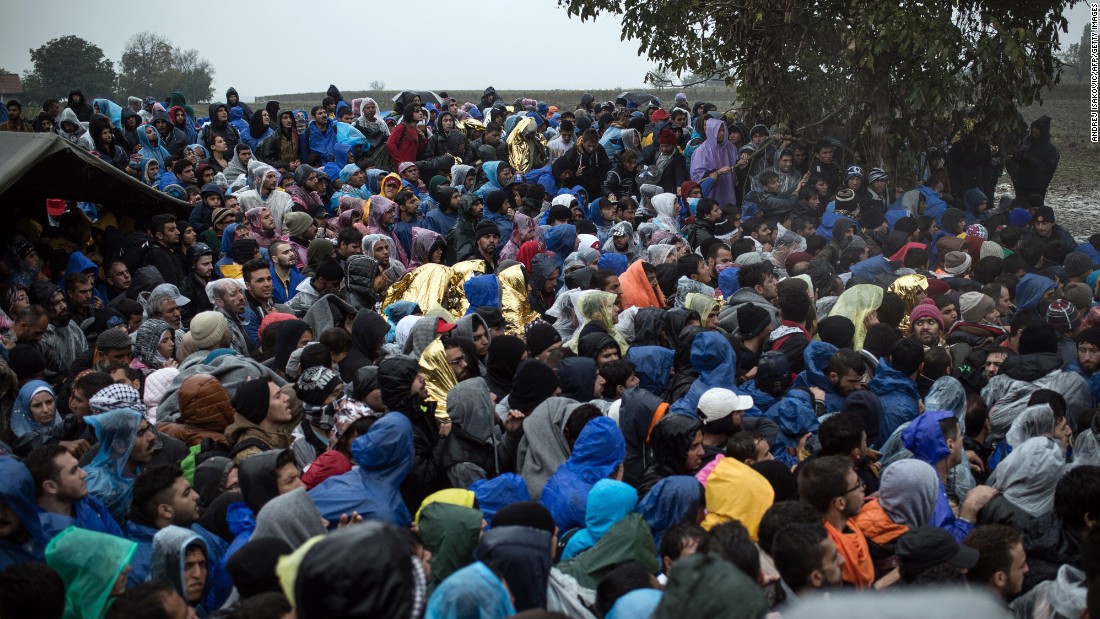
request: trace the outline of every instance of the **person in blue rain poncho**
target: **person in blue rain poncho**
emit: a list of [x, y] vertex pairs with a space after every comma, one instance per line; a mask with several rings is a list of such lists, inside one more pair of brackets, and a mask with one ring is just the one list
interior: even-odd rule
[[489, 193], [495, 190], [499, 190], [503, 191], [511, 181], [514, 173], [511, 167], [507, 162], [501, 161], [492, 161], [482, 164], [482, 171], [488, 181], [473, 192], [485, 200]]
[[569, 459], [557, 469], [544, 486], [540, 501], [551, 513], [560, 531], [565, 531], [582, 526], [585, 522], [586, 507], [589, 503], [589, 494], [596, 483], [615, 474], [621, 467], [625, 453], [625, 444], [622, 434], [614, 421], [606, 417], [599, 417], [588, 422], [577, 439]]
[[840, 410], [847, 394], [839, 393], [837, 386], [830, 381], [828, 371], [829, 362], [838, 351], [837, 347], [826, 342], [816, 341], [810, 341], [803, 355], [805, 364], [805, 370], [797, 375], [793, 385], [799, 387], [815, 387], [824, 391], [826, 412], [836, 412]]
[[34, 501], [35, 497], [34, 482], [29, 470], [13, 456], [2, 456], [0, 460], [0, 509], [4, 509], [5, 533], [0, 539], [0, 571], [17, 564], [28, 562], [41, 562], [49, 539], [39, 521]]
[[575, 226], [571, 224], [560, 224], [551, 227], [545, 234], [544, 239], [547, 251], [553, 252], [553, 257], [559, 268], [564, 271], [564, 266], [565, 258], [571, 253], [576, 250], [577, 234], [577, 230]]
[[38, 517], [46, 537], [51, 539], [70, 526], [123, 537], [123, 532], [101, 501], [93, 495], [88, 494], [85, 480], [87, 473], [78, 467], [78, 461], [61, 445], [50, 445], [36, 450], [27, 458], [27, 466], [32, 469], [34, 475], [49, 475], [43, 479], [36, 479]]
[[[301, 161], [305, 162], [309, 160], [311, 154], [316, 153], [320, 155], [323, 164], [335, 160], [337, 137], [335, 122], [331, 121], [322, 106], [315, 106], [311, 111], [312, 118], [306, 127], [301, 138]], [[338, 162], [340, 166], [346, 162]]]
[[165, 159], [170, 156], [169, 152], [161, 145], [159, 135], [155, 127], [151, 124], [143, 124], [138, 126], [136, 133], [140, 148], [137, 153], [145, 160], [155, 160], [163, 170]]
[[150, 461], [152, 457], [153, 439], [151, 427], [139, 411], [128, 409], [120, 409], [84, 418], [92, 426], [100, 446], [99, 451], [85, 469], [88, 474], [86, 481], [88, 492], [103, 503], [117, 522], [122, 524], [129, 512], [134, 480], [139, 471], [139, 466]]
[[465, 282], [463, 286], [463, 290], [469, 305], [465, 315], [473, 314], [480, 307], [500, 307], [500, 286], [497, 277], [491, 274], [476, 275]]
[[562, 554], [563, 560], [574, 557], [595, 546], [613, 526], [634, 512], [638, 499], [637, 489], [627, 484], [613, 479], [602, 479], [594, 485], [587, 497], [587, 507], [585, 515], [585, 526], [570, 537]]
[[775, 422], [779, 430], [771, 450], [772, 456], [777, 460], [789, 466], [795, 466], [800, 460], [799, 451], [804, 445], [803, 439], [809, 434], [816, 434], [819, 424], [815, 411], [813, 397], [807, 390], [795, 388], [788, 391], [783, 398], [764, 413], [765, 417]]
[[[699, 377], [693, 382], [686, 395], [672, 404], [669, 412], [684, 415], [695, 416], [699, 400], [706, 391], [712, 388], [732, 388], [735, 392], [736, 355], [732, 346], [725, 337], [715, 332], [702, 332], [694, 338], [691, 348], [691, 364], [699, 373]], [[760, 416], [759, 410], [754, 406], [744, 414], [751, 416]]]
[[674, 475], [658, 481], [637, 506], [637, 511], [642, 514], [654, 537], [656, 547], [660, 549], [663, 536], [668, 529], [678, 524], [687, 522], [694, 523], [699, 516], [699, 508], [704, 505], [704, 486], [692, 475]]
[[497, 574], [483, 563], [479, 561], [465, 567], [453, 573], [437, 588], [428, 601], [424, 619], [464, 619], [468, 617], [477, 617], [481, 619], [503, 619], [516, 615], [511, 594]]
[[668, 384], [675, 356], [674, 351], [661, 344], [663, 326], [667, 310], [656, 308], [640, 308], [634, 318], [634, 337], [633, 344], [627, 352], [626, 358], [634, 364], [635, 373], [639, 380], [639, 388], [659, 396], [663, 394]]
[[[901, 424], [914, 420], [920, 412], [918, 404], [921, 399], [913, 376], [918, 374], [924, 358], [923, 346], [915, 340], [907, 338], [900, 341], [894, 346], [890, 361], [884, 358], [879, 360], [874, 377], [867, 385], [867, 389], [879, 396], [882, 402], [884, 412], [879, 436], [886, 440]], [[877, 448], [881, 442], [872, 442], [871, 447]]]
[[387, 414], [372, 425], [367, 433], [355, 439], [352, 444], [352, 455], [358, 468], [338, 476], [327, 479], [308, 492], [322, 515], [334, 527], [343, 515], [351, 516], [356, 511], [364, 520], [371, 519], [381, 520], [405, 527], [412, 523], [412, 518], [401, 496], [400, 487], [413, 466], [413, 445], [412, 426], [404, 414]]
[[948, 471], [966, 459], [962, 448], [963, 440], [961, 427], [953, 412], [945, 410], [930, 410], [924, 412], [902, 431], [901, 439], [905, 447], [913, 453], [913, 457], [932, 465], [940, 476], [940, 487], [932, 525], [946, 529], [960, 544], [974, 528], [978, 513], [996, 493], [990, 486], [977, 486], [962, 499], [957, 518], [952, 508], [947, 493]]

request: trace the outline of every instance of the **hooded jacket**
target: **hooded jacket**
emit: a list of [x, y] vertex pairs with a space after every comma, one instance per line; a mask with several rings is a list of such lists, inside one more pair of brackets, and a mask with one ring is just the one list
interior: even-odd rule
[[474, 252], [476, 247], [475, 232], [477, 221], [472, 217], [471, 212], [474, 202], [481, 199], [474, 194], [467, 194], [462, 197], [460, 201], [456, 220], [452, 228], [446, 232], [446, 245], [447, 263], [452, 264], [469, 256]]
[[34, 480], [29, 470], [13, 456], [0, 457], [0, 500], [6, 509], [11, 511], [22, 525], [23, 530], [29, 539], [24, 543], [18, 544], [7, 538], [0, 539], [0, 570], [19, 563], [34, 562], [41, 562], [49, 538], [40, 523], [35, 502]]
[[1039, 130], [1039, 137], [1028, 136], [1012, 158], [1006, 162], [1006, 167], [1013, 179], [1017, 195], [1024, 196], [1035, 194], [1045, 196], [1047, 189], [1060, 161], [1059, 151], [1052, 143], [1050, 130], [1051, 118], [1044, 114], [1031, 123], [1030, 128]]
[[489, 398], [487, 386], [483, 378], [473, 378], [458, 383], [447, 394], [447, 411], [453, 424], [451, 432], [443, 441], [442, 464], [451, 483], [456, 487], [468, 487], [477, 480], [491, 478], [514, 467], [514, 444], [503, 436], [497, 424], [494, 406]]
[[569, 458], [569, 447], [563, 432], [569, 417], [580, 404], [570, 399], [561, 397], [551, 397], [536, 407], [524, 421], [524, 432], [517, 449], [517, 471], [527, 483], [529, 494], [533, 500], [539, 500], [545, 485], [554, 472]]
[[687, 454], [696, 436], [702, 429], [702, 423], [693, 415], [668, 414], [664, 416], [653, 428], [649, 436], [649, 445], [653, 455], [652, 463], [645, 471], [638, 485], [639, 495], [644, 497], [654, 485], [662, 479], [674, 475], [690, 475], [696, 472], [685, 468]]
[[708, 513], [701, 526], [708, 531], [722, 523], [734, 520], [744, 525], [752, 539], [756, 541], [759, 524], [764, 514], [774, 501], [774, 491], [768, 480], [748, 465], [734, 458], [723, 458], [712, 471], [706, 482], [705, 490]]
[[228, 394], [215, 377], [208, 374], [197, 374], [187, 378], [180, 384], [178, 395], [180, 414], [176, 420], [158, 423], [156, 427], [159, 431], [182, 440], [190, 447], [198, 445], [208, 438], [228, 447], [224, 432], [234, 422], [235, 412]]
[[475, 554], [477, 560], [495, 566], [500, 572], [508, 575], [508, 586], [515, 599], [515, 609], [519, 611], [545, 607], [547, 600], [547, 586], [552, 565], [550, 550], [551, 535], [548, 531], [520, 525], [511, 525], [493, 528], [484, 534], [478, 544]]
[[625, 448], [623, 465], [624, 469], [623, 480], [629, 484], [637, 486], [652, 461], [648, 447], [648, 440], [651, 426], [655, 416], [662, 416], [667, 412], [668, 406], [660, 397], [641, 388], [624, 390], [619, 411], [619, 426], [623, 435]]
[[1006, 459], [1000, 463], [988, 480], [988, 484], [1001, 491], [1004, 498], [1014, 506], [1034, 518], [1043, 517], [1053, 510], [1055, 488], [1065, 469], [1066, 464], [1062, 447], [1058, 442], [1048, 437], [1040, 436], [1026, 440], [1022, 444], [1016, 445]]
[[414, 510], [418, 508], [423, 499], [439, 488], [443, 475], [441, 464], [441, 443], [433, 419], [435, 407], [433, 402], [422, 402], [410, 392], [411, 385], [419, 370], [419, 365], [416, 359], [406, 356], [388, 358], [379, 365], [378, 376], [382, 391], [382, 398], [388, 411], [399, 412], [410, 421], [412, 438], [412, 469], [402, 476], [401, 492], [409, 509]]
[[308, 492], [322, 516], [335, 525], [342, 515], [357, 512], [366, 520], [374, 519], [405, 527], [412, 523], [410, 512], [401, 496], [401, 485], [412, 470], [414, 462], [412, 425], [403, 414], [387, 414], [374, 423], [366, 434], [356, 438], [352, 444], [352, 455], [359, 468], [339, 476], [330, 478]]
[[[295, 575], [293, 593], [297, 616], [303, 619], [320, 619], [334, 617], [349, 619], [365, 619], [377, 617], [420, 617], [424, 608], [427, 582], [416, 557], [411, 551], [408, 535], [397, 527], [381, 522], [365, 522], [326, 536], [302, 554], [283, 559], [284, 570]], [[371, 560], [363, 560], [363, 548], [370, 548]], [[340, 574], [341, 578], [333, 578], [333, 574]]]
[[125, 568], [130, 565], [137, 549], [136, 543], [117, 537], [89, 531], [75, 527], [70, 527], [54, 538], [46, 549], [46, 564], [56, 572], [64, 583], [65, 607], [65, 617], [104, 617], [110, 602], [110, 594], [114, 584]]
[[389, 330], [389, 324], [386, 319], [369, 308], [359, 311], [353, 323], [351, 333], [352, 347], [340, 365], [341, 377], [346, 384], [354, 379], [359, 368], [373, 364]]
[[1039, 302], [1047, 291], [1054, 289], [1057, 284], [1049, 278], [1032, 273], [1028, 273], [1018, 283], [1016, 287], [1016, 296], [1015, 296], [1017, 311], [1029, 310], [1036, 311]]
[[167, 134], [157, 129], [160, 139], [160, 145], [168, 151], [173, 157], [182, 157], [184, 148], [189, 144], [187, 135], [181, 130], [176, 128], [171, 118], [167, 112], [163, 110], [157, 110], [153, 116], [152, 124], [155, 128], [156, 121], [161, 120], [167, 122], [169, 128]]
[[[213, 562], [213, 558], [203, 538], [189, 529], [172, 525], [158, 531], [153, 540], [150, 578], [154, 580], [166, 580], [184, 600], [188, 600], [187, 579], [185, 573], [185, 559], [188, 547], [197, 543], [209, 562]], [[212, 579], [208, 577], [204, 584], [203, 597], [208, 592], [212, 584]], [[205, 614], [205, 609], [199, 609], [200, 613]]]
[[101, 446], [109, 446], [99, 450], [90, 464], [84, 467], [87, 477], [85, 481], [89, 495], [93, 495], [103, 503], [117, 522], [121, 523], [129, 513], [134, 479], [123, 474], [123, 468], [129, 458], [142, 418], [142, 413], [129, 409], [119, 409], [85, 418], [86, 422], [91, 425]]
[[563, 561], [572, 558], [593, 547], [608, 533], [611, 528], [633, 512], [638, 500], [637, 491], [629, 485], [612, 479], [600, 479], [591, 487], [591, 491], [586, 496], [587, 507], [584, 513], [584, 527], [570, 538], [562, 555]]
[[[736, 355], [729, 341], [716, 332], [702, 332], [694, 338], [691, 350], [691, 364], [699, 372], [699, 376], [694, 382], [685, 396], [674, 402], [669, 412], [695, 417], [698, 401], [707, 390], [718, 387], [735, 389]], [[747, 412], [750, 416], [759, 416], [759, 410], [754, 407]]]
[[[610, 476], [622, 463], [625, 452], [625, 444], [622, 434], [614, 421], [606, 417], [599, 417], [587, 423], [575, 442], [573, 451], [567, 461], [559, 467], [543, 488], [540, 501], [551, 513], [560, 531], [566, 531], [586, 524], [586, 509], [589, 502], [589, 494], [596, 483]], [[627, 512], [632, 509], [637, 493], [631, 488], [631, 492], [634, 496]], [[565, 559], [578, 551], [572, 553], [566, 552]], [[600, 535], [596, 535], [591, 544], [598, 540]]]
[[1026, 407], [1032, 393], [1040, 389], [1052, 389], [1066, 399], [1067, 417], [1074, 418], [1096, 405], [1088, 382], [1079, 374], [1063, 370], [1061, 358], [1055, 353], [1036, 353], [1012, 356], [1003, 363], [1001, 373], [993, 377], [980, 393], [990, 410], [990, 440], [998, 440], [1005, 436], [1015, 419]]
[[234, 152], [237, 145], [240, 141], [240, 131], [230, 123], [228, 116], [225, 124], [217, 121], [217, 111], [222, 108], [227, 109], [227, 116], [230, 110], [225, 103], [215, 102], [209, 105], [208, 110], [209, 122], [202, 127], [201, 134], [204, 146], [212, 151], [215, 136], [221, 136], [225, 141], [229, 152]]
[[[879, 396], [882, 402], [883, 414], [879, 435], [884, 441], [902, 424], [912, 420], [919, 414], [918, 403], [921, 399], [915, 382], [891, 366], [885, 358], [878, 362], [874, 378], [867, 384], [867, 389]], [[878, 447], [881, 443], [875, 442], [874, 447]]]

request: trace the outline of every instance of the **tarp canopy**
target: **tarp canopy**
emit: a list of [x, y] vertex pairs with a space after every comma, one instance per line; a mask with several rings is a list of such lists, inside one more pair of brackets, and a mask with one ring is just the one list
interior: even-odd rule
[[36, 213], [44, 210], [46, 198], [54, 198], [103, 204], [109, 208], [147, 216], [161, 212], [171, 213], [178, 216], [189, 214], [192, 206], [142, 183], [53, 133], [30, 133], [0, 132], [0, 202], [6, 210], [13, 206]]

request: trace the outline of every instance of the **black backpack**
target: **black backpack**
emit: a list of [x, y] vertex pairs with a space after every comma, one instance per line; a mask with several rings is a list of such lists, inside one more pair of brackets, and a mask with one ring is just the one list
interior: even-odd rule
[[135, 231], [128, 234], [124, 237], [122, 246], [119, 255], [131, 273], [136, 273], [138, 269], [147, 264], [147, 258], [153, 241], [145, 232]]

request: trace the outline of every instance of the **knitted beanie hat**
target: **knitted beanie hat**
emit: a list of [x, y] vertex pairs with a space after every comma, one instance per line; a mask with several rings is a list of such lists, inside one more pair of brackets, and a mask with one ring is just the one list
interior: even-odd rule
[[981, 322], [986, 315], [995, 307], [995, 303], [992, 298], [980, 292], [972, 291], [961, 294], [959, 303], [960, 309], [960, 313], [963, 321], [974, 323]]
[[941, 331], [944, 327], [944, 322], [942, 314], [939, 309], [931, 299], [927, 298], [912, 309], [909, 316], [910, 324], [910, 330], [912, 331], [913, 325], [918, 321], [924, 318], [932, 318], [940, 325]]
[[190, 333], [195, 344], [199, 350], [205, 350], [212, 349], [222, 342], [228, 327], [227, 320], [221, 313], [214, 311], [205, 311], [197, 314], [190, 323]]

